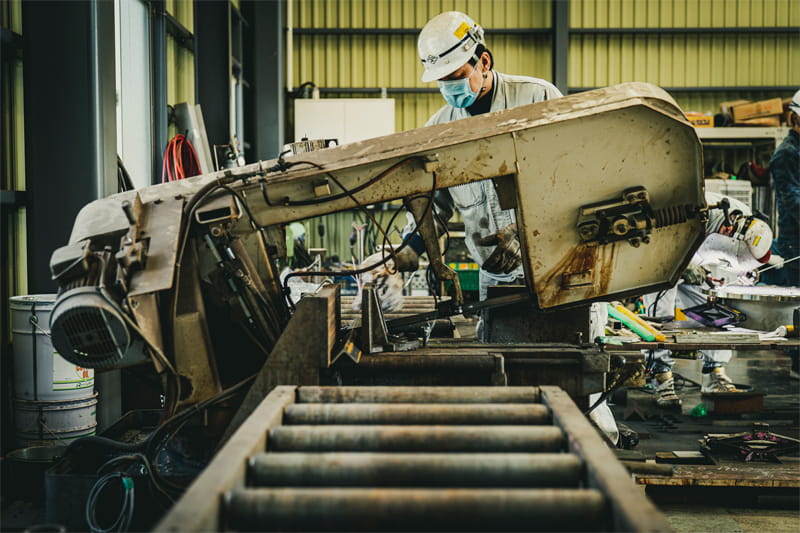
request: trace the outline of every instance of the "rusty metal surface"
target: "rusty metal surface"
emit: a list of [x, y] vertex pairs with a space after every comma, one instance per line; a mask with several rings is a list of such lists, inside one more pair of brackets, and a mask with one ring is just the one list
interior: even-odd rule
[[321, 453], [271, 452], [252, 456], [249, 466], [249, 479], [253, 486], [344, 486], [452, 487], [577, 487], [584, 472], [583, 464], [575, 455], [560, 453], [541, 453], [537, 454], [519, 453], [380, 453], [358, 452]]
[[305, 403], [535, 403], [539, 402], [539, 389], [535, 387], [511, 387], [507, 388], [485, 387], [389, 387], [372, 386], [374, 387], [299, 387], [298, 392], [298, 403]]
[[318, 403], [320, 404], [299, 404], [287, 407], [284, 420], [288, 424], [314, 425], [323, 424], [405, 424], [409, 425], [422, 424], [472, 425], [525, 424], [534, 425], [550, 423], [550, 411], [546, 406], [539, 404], [383, 404], [379, 403], [341, 404]]
[[[677, 204], [703, 208], [700, 140], [673, 100], [664, 90], [646, 83], [627, 83], [470, 118], [468, 127], [461, 121], [408, 131], [286, 158], [287, 167], [274, 160], [118, 194], [83, 207], [76, 220], [69, 243], [128, 230], [121, 204], [140, 195], [144, 211], [152, 210], [151, 220], [158, 220], [159, 236], [151, 240], [147, 267], [130, 287], [134, 294], [169, 289], [176, 263], [175, 238], [184, 222], [181, 205], [222, 184], [243, 195], [260, 225], [271, 226], [353, 208], [357, 203], [368, 205], [484, 179], [513, 177], [517, 187], [517, 212], [527, 277], [543, 309], [634, 291], [645, 292], [673, 283], [702, 236], [702, 222], [697, 218], [653, 230], [652, 243], [635, 248], [624, 242], [588, 247], [579, 243], [576, 222], [581, 205], [617, 198], [626, 187], [643, 186], [649, 191], [653, 209], [670, 208]], [[324, 184], [330, 185], [331, 197], [317, 198], [314, 191]], [[233, 233], [248, 225], [235, 215]], [[573, 288], [564, 279], [581, 278], [582, 286]], [[218, 189], [215, 197], [226, 197], [227, 193]]]
[[155, 526], [154, 531], [171, 532], [200, 531], [218, 531], [222, 529], [220, 522], [220, 499], [218, 495], [227, 490], [244, 485], [247, 465], [247, 458], [266, 450], [266, 429], [280, 424], [285, 406], [295, 402], [295, 386], [282, 386], [274, 390], [257, 408], [243, 425], [231, 437], [204, 471], [189, 487], [164, 518]]
[[[559, 388], [546, 387], [385, 387], [341, 387], [342, 394], [334, 394], [335, 388], [318, 387], [280, 388], [270, 394], [177, 504], [178, 516], [171, 512], [154, 531], [262, 530], [357, 530], [496, 531], [500, 530], [671, 531], [668, 525], [627, 473], [618, 478], [613, 468], [626, 472], [570, 399]], [[428, 409], [432, 412], [465, 409], [478, 413], [482, 407], [507, 409], [547, 407], [555, 425], [413, 425], [348, 425], [304, 426], [291, 424], [297, 406], [318, 409], [303, 400], [325, 397], [334, 411]], [[504, 453], [518, 444], [549, 442], [548, 450]], [[344, 448], [352, 451], [327, 453], [303, 451], [304, 445], [316, 442], [330, 448]], [[262, 419], [262, 405], [275, 403], [275, 394], [281, 395], [279, 410], [269, 409]], [[393, 451], [371, 451], [376, 442]], [[405, 406], [402, 398], [413, 399], [415, 405]], [[241, 464], [249, 464], [249, 475], [242, 471]], [[386, 405], [372, 407], [377, 397]], [[416, 451], [402, 451], [410, 442]], [[478, 451], [485, 443], [492, 452]]]
[[[231, 433], [235, 431], [275, 386], [288, 384], [301, 385], [310, 385], [319, 383], [319, 368], [329, 361], [338, 329], [337, 319], [338, 315], [338, 287], [326, 287], [316, 294], [305, 297], [298, 303], [296, 311], [283, 334], [279, 339], [246, 395], [223, 438], [227, 438]], [[315, 332], [312, 336], [309, 331]]]
[[[143, 208], [143, 220], [140, 225], [144, 228], [139, 234], [140, 238], [145, 238], [149, 239], [146, 268], [135, 272], [131, 279], [131, 289], [128, 296], [134, 296], [171, 288], [174, 283], [174, 259], [178, 246], [178, 240], [181, 224], [180, 214], [184, 204], [183, 198], [164, 197], [157, 203], [146, 204]], [[107, 226], [109, 220], [101, 215], [98, 219], [93, 220], [87, 229], [94, 232]], [[70, 242], [76, 242], [71, 238]], [[119, 211], [123, 212], [120, 206]]]
[[[322, 379], [320, 383], [326, 385], [334, 382], [346, 385], [390, 385], [411, 383], [421, 385], [429, 385], [453, 383], [475, 385], [495, 384], [494, 375], [506, 375], [507, 384], [522, 385], [534, 382], [558, 386], [564, 389], [577, 401], [591, 393], [604, 390], [606, 374], [610, 367], [610, 355], [592, 346], [578, 346], [561, 344], [541, 345], [524, 345], [481, 344], [463, 340], [448, 340], [429, 343], [428, 347], [401, 353], [387, 353], [361, 357], [357, 365], [343, 358], [331, 368], [336, 371], [336, 381], [331, 378]], [[437, 376], [441, 377], [441, 381], [431, 381]]]
[[180, 296], [173, 323], [174, 362], [177, 372], [190, 383], [189, 393], [179, 400], [180, 405], [196, 403], [221, 391], [222, 387], [214, 353], [204, 300], [200, 286], [200, 277], [197, 254], [193, 246], [184, 257], [185, 271], [179, 282], [176, 291]]
[[363, 354], [358, 363], [358, 368], [389, 369], [413, 369], [417, 370], [428, 369], [469, 369], [491, 371], [495, 369], [495, 358], [489, 355], [455, 354], [440, 354], [414, 353], [407, 352], [403, 355], [393, 355], [385, 354], [371, 355]]
[[605, 494], [613, 511], [614, 521], [613, 528], [617, 531], [672, 531], [671, 527], [650, 500], [645, 497], [632, 481], [630, 473], [620, 463], [615, 456], [578, 408], [563, 391], [556, 387], [541, 386], [543, 402], [552, 410], [554, 421], [568, 436], [568, 449], [583, 459], [586, 464], [589, 486], [597, 488]]
[[532, 531], [579, 531], [594, 530], [603, 523], [606, 501], [601, 492], [589, 489], [450, 489], [446, 490], [412, 489], [340, 488], [336, 490], [308, 488], [286, 488], [280, 489], [249, 488], [231, 491], [225, 498], [231, 528], [238, 530], [385, 531]]
[[800, 340], [796, 339], [786, 339], [788, 340], [778, 342], [772, 341], [748, 342], [719, 342], [715, 343], [709, 342], [696, 343], [686, 342], [639, 342], [625, 343], [621, 345], [613, 345], [613, 351], [661, 350], [665, 349], [681, 351], [706, 350], [778, 350], [800, 346]]
[[[592, 202], [614, 200], [626, 189], [643, 185], [649, 193], [652, 208], [656, 210], [682, 205], [705, 206], [702, 191], [702, 149], [696, 133], [677, 108], [666, 112], [644, 101], [640, 106], [621, 107], [554, 128], [522, 131], [515, 134], [518, 153], [535, 152], [547, 153], [547, 164], [538, 157], [520, 157], [519, 173], [526, 178], [518, 181], [518, 217], [524, 221], [525, 276], [533, 282], [539, 305], [546, 309], [572, 303], [588, 301], [606, 295], [620, 295], [632, 291], [641, 294], [667, 280], [675, 280], [703, 238], [704, 224], [699, 217], [653, 230], [648, 243], [635, 246], [623, 241], [598, 246], [582, 244], [576, 230], [580, 208]], [[541, 198], [557, 198], [558, 201], [541, 202]]]
[[386, 425], [358, 426], [354, 425], [314, 426], [297, 426], [277, 426], [269, 431], [269, 449], [277, 451], [401, 451], [482, 452], [553, 452], [562, 448], [565, 440], [561, 430], [553, 426], [435, 426], [417, 425], [395, 426]]
[[636, 475], [636, 482], [643, 485], [664, 486], [732, 487], [789, 488], [800, 489], [800, 463], [788, 464], [754, 463], [728, 463], [714, 466], [708, 465], [697, 466], [685, 465], [678, 465], [674, 470], [672, 476], [642, 475]]

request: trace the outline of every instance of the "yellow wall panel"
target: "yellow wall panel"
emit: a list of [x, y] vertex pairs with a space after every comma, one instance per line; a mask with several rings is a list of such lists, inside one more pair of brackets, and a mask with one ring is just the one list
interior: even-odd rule
[[[390, 28], [411, 30], [402, 34], [295, 34], [293, 40], [293, 76], [289, 83], [293, 87], [310, 80], [321, 88], [424, 88], [435, 90], [437, 85], [420, 82], [422, 70], [416, 54], [417, 32], [431, 16], [446, 10], [464, 10], [489, 31], [486, 39], [499, 71], [552, 79], [552, 51], [550, 35], [491, 34], [493, 28], [550, 28], [552, 13], [550, 0], [292, 0], [292, 27], [296, 29], [371, 29]], [[572, 33], [569, 40], [568, 79], [571, 88], [599, 87], [627, 81], [645, 81], [668, 87], [739, 87], [800, 86], [797, 52], [800, 48], [800, 31], [792, 33], [608, 33], [590, 34]], [[800, 27], [800, 0], [569, 0], [569, 24], [573, 30], [621, 28], [667, 28]], [[399, 131], [419, 127], [443, 104], [438, 92], [424, 93], [391, 93], [397, 104], [396, 126]], [[677, 99], [706, 109], [730, 97], [732, 91], [716, 91], [699, 94], [678, 93]], [[775, 96], [775, 92], [752, 91], [738, 96], [754, 99], [759, 95]], [[354, 97], [364, 97], [364, 93], [349, 93]], [[341, 92], [330, 96], [347, 97]]]
[[[291, 43], [292, 79], [287, 82], [294, 88], [309, 80], [321, 88], [427, 88], [436, 90], [436, 83], [421, 83], [422, 68], [417, 55], [416, 42], [418, 31], [431, 17], [443, 11], [458, 10], [466, 12], [487, 29], [500, 28], [547, 28], [551, 24], [550, 0], [509, 0], [500, 2], [489, 0], [292, 0], [290, 25], [295, 32]], [[530, 75], [549, 79], [552, 66], [550, 39], [546, 36], [490, 34], [485, 38], [501, 72]], [[443, 104], [439, 93], [391, 93], [397, 101], [396, 127], [399, 131], [422, 126], [432, 113]], [[338, 33], [302, 33], [302, 29], [351, 29], [404, 29], [410, 31], [392, 34]], [[344, 92], [332, 96], [345, 97]], [[363, 92], [351, 95], [363, 97]]]
[[176, 43], [175, 39], [168, 35], [166, 41], [166, 64], [167, 86], [167, 101], [168, 105], [186, 102], [191, 104], [195, 104], [194, 63], [193, 55], [190, 51]]
[[800, 85], [800, 71], [797, 67], [797, 56], [791, 50], [800, 50], [800, 33], [773, 35], [749, 34], [652, 34], [616, 36], [612, 35], [573, 35], [570, 40], [569, 65], [569, 79], [571, 87], [594, 87], [630, 81], [642, 81], [676, 87]]
[[[193, 31], [194, 23], [194, 3], [189, 0], [165, 0], [165, 10], [170, 14], [182, 25], [191, 32]], [[231, 1], [235, 6], [238, 2], [231, 0]]]
[[800, 3], [795, 0], [570, 0], [570, 28], [680, 28], [703, 27], [749, 27], [796, 26], [800, 24]]

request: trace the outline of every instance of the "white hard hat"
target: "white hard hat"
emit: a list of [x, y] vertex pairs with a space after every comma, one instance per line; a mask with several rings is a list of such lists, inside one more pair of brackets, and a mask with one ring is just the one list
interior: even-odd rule
[[450, 11], [439, 14], [428, 21], [421, 31], [418, 40], [418, 52], [424, 68], [422, 82], [429, 82], [438, 80], [449, 75], [466, 63], [474, 56], [478, 44], [483, 44], [484, 29], [467, 15], [456, 11]]
[[752, 216], [748, 217], [742, 216], [734, 223], [735, 227], [733, 234], [734, 238], [740, 239], [747, 244], [750, 254], [761, 263], [768, 261], [770, 256], [770, 248], [772, 244], [773, 234], [769, 225], [765, 222]]
[[789, 110], [794, 113], [800, 117], [800, 89], [794, 95], [789, 105]]

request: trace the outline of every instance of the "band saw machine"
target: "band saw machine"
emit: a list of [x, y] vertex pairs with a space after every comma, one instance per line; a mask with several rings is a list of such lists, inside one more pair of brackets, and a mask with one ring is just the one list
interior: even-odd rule
[[[78, 213], [68, 244], [52, 253], [51, 271], [60, 288], [51, 321], [52, 341], [61, 355], [75, 364], [100, 370], [150, 362], [163, 380], [167, 411], [206, 400], [257, 372], [261, 397], [275, 385], [374, 384], [558, 384], [575, 398], [607, 388], [612, 364], [607, 354], [592, 344], [589, 333], [575, 334], [583, 325], [589, 326], [589, 304], [659, 290], [675, 283], [703, 238], [707, 207], [703, 197], [701, 144], [693, 128], [671, 97], [663, 89], [644, 83], [626, 83], [454, 122], [432, 126], [120, 193], [88, 204]], [[436, 278], [455, 282], [455, 298], [421, 315], [386, 323], [367, 299], [361, 323], [354, 329], [341, 324], [338, 292], [330, 286], [297, 302], [288, 301], [274, 262], [284, 247], [282, 226], [290, 222], [399, 199], [414, 216]], [[455, 272], [444, 263], [435, 228], [432, 197], [435, 190], [480, 180], [492, 180], [503, 208], [516, 209], [527, 286], [520, 292], [501, 293], [481, 304], [464, 304]], [[418, 346], [392, 342], [397, 332], [440, 317], [489, 308], [489, 317], [512, 316], [516, 337], [492, 327], [486, 342]], [[357, 350], [361, 357], [336, 357]]]

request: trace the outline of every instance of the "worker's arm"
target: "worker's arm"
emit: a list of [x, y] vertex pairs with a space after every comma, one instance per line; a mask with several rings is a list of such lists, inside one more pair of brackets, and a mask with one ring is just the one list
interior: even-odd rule
[[799, 153], [791, 148], [777, 151], [770, 162], [770, 170], [781, 219], [788, 216], [793, 215], [794, 224], [787, 224], [787, 228], [781, 227], [780, 232], [792, 232], [795, 236], [800, 229], [797, 222], [800, 215], [800, 171], [798, 167]]

